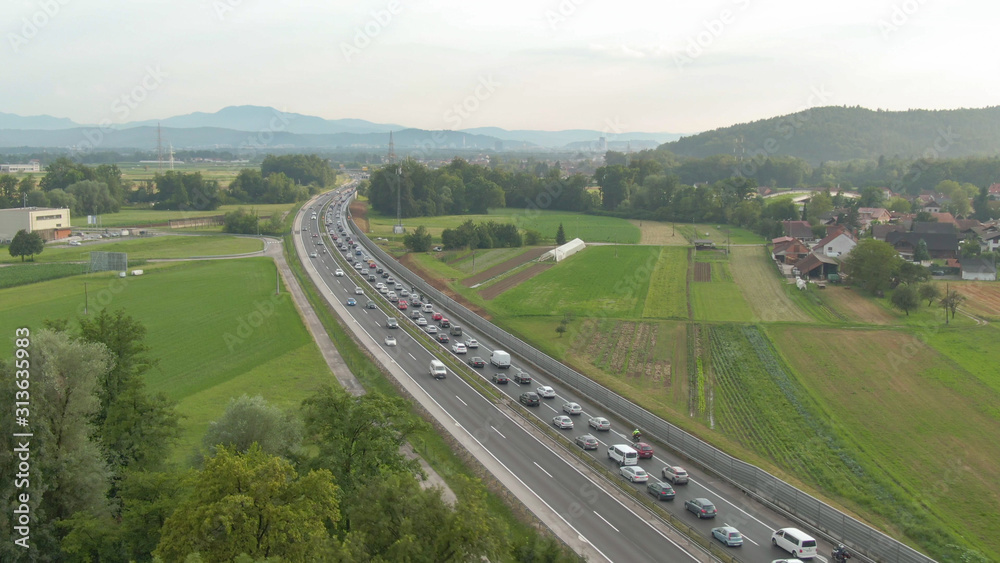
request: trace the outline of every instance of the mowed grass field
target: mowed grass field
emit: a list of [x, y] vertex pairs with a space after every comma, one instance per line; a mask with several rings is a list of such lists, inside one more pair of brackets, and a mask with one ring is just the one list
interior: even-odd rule
[[558, 265], [504, 293], [492, 301], [491, 309], [508, 316], [548, 316], [572, 313], [577, 316], [591, 316], [625, 318], [637, 318], [642, 315], [650, 282], [650, 275], [654, 270], [660, 254], [660, 247], [624, 246], [592, 246], [562, 261]]
[[[263, 242], [259, 239], [248, 237], [238, 237], [230, 235], [184, 236], [158, 235], [158, 236], [100, 242], [85, 243], [80, 246], [47, 246], [42, 253], [34, 257], [34, 262], [90, 262], [89, 252], [127, 252], [129, 261], [163, 258], [188, 258], [252, 253], [263, 250]], [[4, 247], [0, 255], [0, 263], [21, 263], [21, 259], [11, 257]]]
[[[520, 229], [525, 230], [530, 229], [539, 231], [549, 242], [554, 241], [560, 222], [564, 227], [564, 231], [567, 239], [580, 238], [587, 242], [615, 242], [623, 244], [634, 244], [640, 241], [640, 231], [638, 227], [623, 219], [559, 211], [550, 211], [506, 208], [490, 210], [487, 215], [458, 215], [405, 218], [402, 223], [411, 231], [422, 225], [439, 241], [442, 230], [449, 228], [456, 228], [469, 219], [476, 223], [491, 220], [501, 223], [513, 223]], [[371, 230], [370, 235], [393, 238], [392, 227], [395, 223], [395, 218], [376, 214], [369, 208], [367, 215]]]
[[[112, 311], [122, 308], [148, 328], [147, 341], [152, 347], [151, 355], [160, 362], [146, 375], [149, 388], [178, 401], [178, 412], [186, 417], [182, 422], [185, 432], [177, 454], [184, 458], [201, 438], [209, 422], [222, 414], [229, 399], [244, 393], [259, 394], [282, 407], [297, 405], [314, 387], [334, 381], [285, 290], [275, 297], [275, 265], [269, 258], [250, 258], [237, 260], [205, 261], [160, 265], [139, 277], [120, 278], [110, 273], [78, 276], [0, 290], [0, 334], [13, 335], [14, 327], [27, 326], [37, 331], [45, 319], [76, 318], [83, 314], [84, 291], [83, 282], [87, 280], [91, 314], [105, 307]], [[0, 354], [7, 355], [12, 347], [3, 347]]]
[[739, 227], [720, 224], [683, 224], [677, 223], [676, 228], [678, 233], [682, 233], [690, 242], [696, 239], [711, 239], [718, 248], [724, 248], [728, 243], [732, 245], [762, 245], [767, 241], [760, 235]]
[[[156, 210], [148, 208], [125, 207], [118, 213], [105, 214], [100, 216], [100, 226], [105, 228], [116, 227], [125, 227], [151, 225], [166, 223], [170, 220], [222, 215], [240, 208], [256, 211], [261, 217], [268, 217], [275, 213], [283, 213], [292, 209], [296, 204], [242, 204], [240, 205], [225, 205], [213, 210]], [[94, 227], [87, 225], [87, 216], [71, 216], [71, 223], [72, 227], [87, 228]]]
[[782, 321], [807, 322], [815, 320], [792, 299], [782, 286], [787, 285], [771, 261], [766, 249], [757, 247], [733, 247], [730, 255], [732, 275], [739, 289], [752, 311], [755, 318], [765, 322]]
[[659, 252], [659, 256], [650, 279], [648, 295], [642, 310], [642, 318], [671, 318], [688, 319], [687, 296], [688, 249], [679, 247], [662, 247]]
[[[990, 560], [1000, 559], [1000, 518], [996, 518], [1000, 497], [1000, 396], [995, 385], [991, 387], [908, 331], [792, 327], [785, 325], [771, 329], [776, 345], [798, 374], [798, 379], [837, 426], [838, 434], [850, 443], [864, 466], [877, 468], [875, 478], [902, 488], [891, 496], [852, 498], [859, 506], [903, 524], [895, 531], [923, 544], [940, 546], [941, 538], [934, 537], [933, 527], [940, 526], [978, 546]], [[996, 339], [996, 332], [983, 338]]]

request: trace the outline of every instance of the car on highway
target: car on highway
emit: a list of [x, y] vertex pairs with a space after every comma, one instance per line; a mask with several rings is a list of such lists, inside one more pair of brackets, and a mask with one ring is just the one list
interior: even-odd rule
[[743, 543], [743, 539], [739, 531], [735, 528], [731, 526], [723, 526], [711, 529], [713, 537], [729, 547], [740, 547]]
[[558, 415], [552, 419], [552, 424], [558, 428], [563, 429], [573, 429], [573, 422], [571, 418], [567, 416], [563, 415]]
[[377, 274], [381, 274], [384, 273], [384, 269], [382, 268], [377, 268], [376, 272]]
[[438, 330], [436, 326], [434, 325], [427, 325], [425, 329], [428, 334], [437, 334]]
[[440, 328], [450, 328], [451, 325], [449, 320], [446, 318], [442, 318], [439, 323]]
[[620, 468], [620, 474], [631, 482], [636, 483], [648, 482], [649, 477], [645, 470], [635, 465], [627, 465]]
[[388, 288], [384, 286], [382, 286], [378, 288], [378, 290], [379, 292], [384, 295], [388, 294], [389, 292]]
[[389, 272], [386, 271], [382, 273], [381, 276], [384, 279], [388, 279], [390, 276]]
[[676, 494], [674, 489], [667, 483], [649, 479], [647, 486], [647, 492], [658, 500], [673, 500]]
[[472, 349], [476, 349], [480, 346], [479, 345], [478, 341], [475, 339], [468, 339], [465, 343], [467, 348]]
[[500, 373], [494, 373], [492, 377], [492, 381], [497, 384], [508, 384], [509, 380], [504, 374]]
[[807, 562], [799, 559], [792, 558], [790, 559], [777, 559], [772, 561], [771, 563], [805, 563]]
[[360, 262], [354, 264], [354, 268], [359, 271], [363, 270], [362, 269], [362, 266]]
[[419, 326], [425, 326], [428, 324], [426, 319], [422, 316], [415, 319], [415, 323]]
[[540, 403], [539, 398], [537, 394], [529, 391], [521, 394], [519, 398], [519, 402], [527, 406], [538, 406]]
[[470, 358], [467, 362], [469, 365], [475, 368], [481, 368], [485, 367], [485, 360], [477, 356], [475, 356]]
[[535, 389], [540, 397], [548, 399], [551, 398], [555, 398], [556, 394], [554, 390], [551, 386], [541, 386]]
[[342, 269], [338, 268], [335, 271], [335, 276], [338, 277], [342, 277], [344, 276], [344, 272]]
[[584, 434], [586, 435], [577, 436], [575, 439], [575, 443], [583, 449], [586, 450], [592, 449], [593, 450], [597, 450], [599, 445], [597, 438], [590, 434]]
[[375, 302], [371, 300], [368, 300], [366, 304], [366, 308], [369, 309], [376, 309], [377, 307]]
[[417, 307], [414, 307], [410, 312], [410, 316], [412, 319], [416, 319], [423, 316], [422, 314]]
[[452, 351], [456, 354], [467, 354], [467, 349], [464, 343], [456, 342], [452, 347]]
[[376, 268], [376, 263], [372, 262], [369, 263], [369, 268], [373, 269]]
[[437, 334], [436, 338], [438, 342], [444, 344], [449, 342], [449, 336], [445, 333], [441, 332]]
[[595, 429], [599, 431], [610, 431], [611, 424], [609, 420], [603, 417], [593, 417], [588, 420], [588, 426]]
[[377, 278], [373, 275], [368, 275], [368, 278], [367, 278], [369, 282], [374, 282], [376, 279]]
[[669, 480], [673, 485], [686, 484], [689, 480], [689, 476], [687, 472], [684, 468], [677, 466], [665, 466], [661, 471], [662, 479]]
[[717, 514], [717, 509], [711, 501], [705, 498], [696, 498], [685, 501], [685, 510], [693, 513], [699, 517], [699, 519], [708, 518], [714, 518]]
[[355, 290], [355, 294], [358, 295], [363, 295], [364, 293], [362, 288], [360, 287], [356, 287]]
[[311, 254], [310, 252], [310, 257], [313, 258], [317, 258], [318, 256], [316, 252], [312, 252]]
[[438, 312], [434, 312], [432, 316], [432, 320], [436, 321], [440, 321], [443, 317], [442, 313]]
[[346, 303], [348, 306], [352, 306], [356, 305], [357, 302], [355, 298], [348, 298], [346, 302]]
[[388, 317], [386, 321], [386, 327], [392, 329], [397, 329], [398, 327], [398, 322], [396, 318], [394, 317]]
[[394, 302], [398, 302], [398, 298], [397, 294], [393, 291], [388, 291], [387, 297], [389, 301]]
[[562, 405], [562, 411], [570, 415], [578, 415], [582, 413], [582, 407], [578, 403], [572, 402], [567, 402]]
[[650, 459], [653, 457], [654, 453], [652, 446], [644, 442], [639, 442], [632, 445], [637, 452], [640, 459]]
[[399, 310], [406, 310], [408, 309], [408, 305], [406, 301], [404, 300], [399, 300], [397, 306]]
[[515, 383], [520, 384], [530, 384], [532, 380], [530, 375], [518, 369], [511, 378]]
[[394, 336], [389, 335], [385, 337], [384, 341], [386, 346], [396, 346], [397, 342]]
[[410, 291], [409, 291], [405, 289], [401, 289], [400, 293], [401, 297], [410, 297], [411, 294]]

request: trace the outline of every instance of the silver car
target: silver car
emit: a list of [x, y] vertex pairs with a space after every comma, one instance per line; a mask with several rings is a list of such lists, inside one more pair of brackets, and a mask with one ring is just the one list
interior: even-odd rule
[[574, 402], [568, 402], [563, 404], [562, 411], [570, 415], [578, 415], [582, 413], [582, 407], [578, 404]]
[[611, 424], [609, 420], [605, 418], [601, 417], [593, 417], [588, 420], [588, 425], [593, 428], [600, 431], [610, 431]]
[[553, 425], [561, 429], [572, 429], [574, 425], [573, 421], [568, 416], [560, 415], [553, 418], [552, 421]]

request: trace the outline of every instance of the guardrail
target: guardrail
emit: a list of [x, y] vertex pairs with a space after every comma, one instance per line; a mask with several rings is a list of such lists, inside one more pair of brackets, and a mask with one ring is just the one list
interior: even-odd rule
[[450, 311], [455, 318], [492, 339], [506, 350], [513, 352], [602, 406], [642, 428], [659, 441], [725, 479], [762, 502], [788, 514], [834, 542], [848, 544], [856, 554], [862, 554], [871, 560], [887, 563], [937, 563], [933, 559], [802, 491], [755, 466], [735, 458], [608, 389], [477, 315], [435, 288], [394, 259], [358, 229], [351, 229], [361, 244], [385, 264], [392, 263], [392, 268], [409, 280], [410, 284]]

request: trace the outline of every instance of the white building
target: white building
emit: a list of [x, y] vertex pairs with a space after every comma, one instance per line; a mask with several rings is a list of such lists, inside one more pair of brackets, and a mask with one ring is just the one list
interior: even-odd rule
[[853, 237], [842, 231], [835, 234], [827, 236], [812, 248], [813, 251], [833, 258], [848, 254], [857, 244]]
[[586, 247], [584, 241], [578, 238], [576, 238], [548, 252], [539, 257], [539, 261], [553, 259], [558, 262], [582, 250]]
[[43, 239], [50, 240], [68, 237], [70, 232], [70, 210], [66, 208], [50, 208], [29, 207], [21, 208], [0, 209], [0, 241], [10, 241], [19, 230], [24, 230], [28, 232], [39, 232]]
[[40, 162], [37, 160], [32, 160], [27, 164], [0, 164], [0, 173], [28, 173], [39, 172], [41, 171]]
[[963, 280], [996, 281], [996, 267], [992, 260], [988, 260], [980, 258], [964, 258], [961, 262], [961, 275]]

